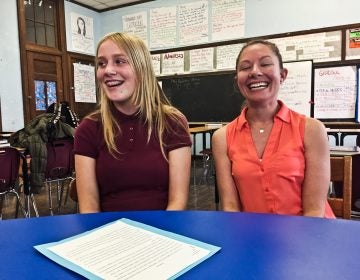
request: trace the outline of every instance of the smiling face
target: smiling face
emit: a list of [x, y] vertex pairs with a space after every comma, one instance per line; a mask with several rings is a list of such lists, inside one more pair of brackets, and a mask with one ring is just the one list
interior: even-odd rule
[[263, 103], [267, 101], [273, 102], [276, 101], [280, 86], [281, 83], [286, 79], [287, 73], [287, 69], [281, 69], [279, 58], [269, 46], [259, 43], [255, 43], [244, 48], [238, 60], [237, 67], [237, 84], [243, 96], [247, 99], [249, 103]]
[[126, 114], [131, 114], [135, 112], [136, 106], [132, 104], [132, 100], [131, 99], [136, 87], [137, 80], [134, 71], [129, 62], [127, 55], [123, 49], [118, 47], [116, 43], [109, 39], [106, 40], [99, 46], [96, 59], [97, 65], [97, 79], [106, 96], [109, 100], [113, 101], [116, 108]]

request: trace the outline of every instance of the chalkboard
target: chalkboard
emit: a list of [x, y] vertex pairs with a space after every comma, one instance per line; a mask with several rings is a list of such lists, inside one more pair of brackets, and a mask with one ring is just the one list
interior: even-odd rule
[[244, 98], [234, 86], [234, 79], [235, 73], [230, 73], [226, 74], [220, 74], [203, 76], [181, 77], [171, 78], [162, 80], [162, 87], [166, 95], [170, 100], [173, 106], [179, 109], [187, 118], [189, 122], [228, 122], [233, 120], [239, 115]]

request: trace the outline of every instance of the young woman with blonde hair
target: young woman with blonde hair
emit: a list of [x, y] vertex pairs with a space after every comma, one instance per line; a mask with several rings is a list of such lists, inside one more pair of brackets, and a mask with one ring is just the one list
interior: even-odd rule
[[183, 114], [169, 104], [168, 100], [159, 86], [153, 68], [150, 53], [142, 40], [132, 35], [124, 33], [111, 33], [102, 38], [98, 44], [96, 55], [96, 73], [101, 99], [99, 109], [88, 116], [81, 122], [75, 133], [75, 160], [77, 189], [79, 201], [79, 208], [81, 213], [105, 211], [153, 210], [184, 210], [187, 204], [191, 162], [191, 142], [187, 121]]

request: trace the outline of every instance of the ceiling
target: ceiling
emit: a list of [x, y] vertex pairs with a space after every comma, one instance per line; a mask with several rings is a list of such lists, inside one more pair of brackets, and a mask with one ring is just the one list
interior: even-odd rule
[[151, 1], [133, 0], [67, 0], [70, 2], [95, 10], [99, 12], [113, 9], [125, 6], [133, 5], [142, 3], [146, 2], [150, 2]]

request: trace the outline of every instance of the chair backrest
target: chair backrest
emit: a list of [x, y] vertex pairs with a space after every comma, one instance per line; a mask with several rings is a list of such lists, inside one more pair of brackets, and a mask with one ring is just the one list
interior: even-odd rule
[[342, 189], [342, 193], [341, 197], [337, 195], [336, 197], [329, 197], [328, 201], [335, 215], [335, 216], [347, 219], [351, 219], [351, 204], [352, 182], [352, 156], [341, 156], [339, 157], [330, 157], [331, 169], [331, 180], [334, 184], [336, 188], [339, 184]]
[[21, 156], [17, 149], [12, 147], [2, 147], [4, 148], [0, 148], [0, 193], [4, 193], [10, 190], [15, 187], [15, 184], [18, 177], [19, 172], [20, 158]]
[[47, 166], [45, 174], [45, 179], [59, 179], [71, 176], [74, 170], [74, 164], [73, 143], [73, 139], [58, 139], [51, 142], [52, 143], [47, 143]]

